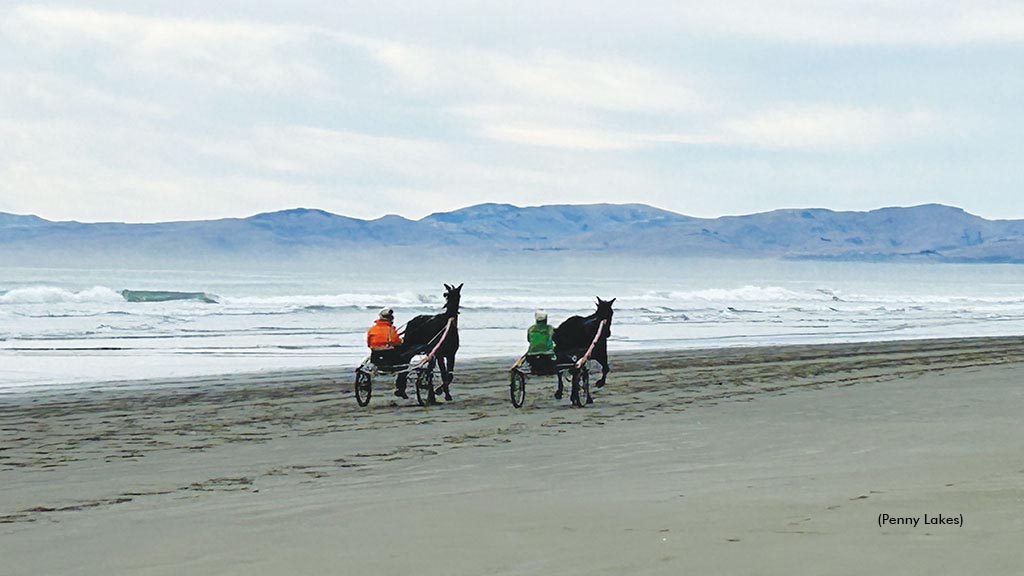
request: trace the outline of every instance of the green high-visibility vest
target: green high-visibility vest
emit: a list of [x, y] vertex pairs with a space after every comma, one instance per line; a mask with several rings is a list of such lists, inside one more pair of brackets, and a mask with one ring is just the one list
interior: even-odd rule
[[536, 323], [528, 329], [527, 337], [529, 344], [529, 349], [527, 354], [544, 354], [553, 355], [554, 351], [553, 336], [554, 328], [550, 325], [546, 323]]

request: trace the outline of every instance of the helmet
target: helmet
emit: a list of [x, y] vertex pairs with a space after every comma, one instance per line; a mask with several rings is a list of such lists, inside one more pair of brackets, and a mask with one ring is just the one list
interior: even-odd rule
[[386, 307], [381, 309], [379, 313], [379, 318], [387, 320], [393, 320], [394, 316], [394, 311], [390, 308]]
[[541, 311], [537, 311], [536, 313], [535, 311], [535, 321], [538, 322], [546, 322], [548, 318], [548, 316], [546, 312]]

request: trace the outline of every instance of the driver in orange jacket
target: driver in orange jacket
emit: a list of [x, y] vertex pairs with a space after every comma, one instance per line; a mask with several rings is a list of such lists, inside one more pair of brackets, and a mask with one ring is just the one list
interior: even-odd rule
[[[403, 342], [393, 323], [394, 315], [392, 308], [384, 308], [379, 313], [379, 317], [367, 333], [367, 344], [371, 351], [371, 362], [381, 366], [387, 366], [399, 363], [401, 358], [397, 349]], [[402, 398], [409, 398], [406, 392], [407, 380], [407, 372], [400, 372], [397, 377], [395, 395]]]
[[379, 316], [367, 333], [367, 346], [373, 351], [388, 350], [400, 345], [402, 342], [401, 338], [393, 324], [394, 316], [394, 311], [390, 308], [385, 308], [380, 311]]

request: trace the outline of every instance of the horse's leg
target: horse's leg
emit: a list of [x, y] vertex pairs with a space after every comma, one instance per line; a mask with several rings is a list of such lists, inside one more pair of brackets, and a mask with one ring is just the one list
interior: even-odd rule
[[557, 371], [557, 388], [554, 397], [559, 400], [563, 398], [563, 381], [562, 372]]
[[607, 376], [610, 370], [607, 351], [607, 340], [602, 340], [595, 348], [592, 358], [600, 364], [602, 368], [602, 377], [594, 384], [598, 389], [605, 385]]
[[446, 401], [452, 401], [452, 398], [449, 387], [453, 379], [455, 357], [454, 354], [443, 358], [443, 362], [438, 362], [441, 367], [442, 379], [442, 388]]
[[408, 374], [406, 372], [402, 372], [397, 375], [396, 380], [396, 389], [394, 395], [405, 399], [409, 398], [406, 391]]

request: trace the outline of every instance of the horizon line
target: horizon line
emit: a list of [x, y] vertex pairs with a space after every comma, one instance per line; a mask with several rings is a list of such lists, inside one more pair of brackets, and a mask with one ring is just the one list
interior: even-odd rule
[[700, 220], [714, 220], [722, 218], [753, 216], [785, 211], [822, 211], [840, 214], [845, 213], [867, 213], [890, 209], [910, 209], [936, 206], [958, 210], [989, 221], [1018, 220], [1018, 218], [989, 218], [969, 211], [962, 207], [936, 202], [908, 205], [891, 205], [859, 210], [840, 210], [818, 206], [790, 207], [781, 207], [763, 211], [712, 216], [693, 216], [650, 204], [635, 202], [560, 203], [544, 204], [522, 206], [506, 202], [483, 202], [476, 204], [472, 204], [446, 211], [436, 211], [419, 218], [411, 218], [399, 214], [389, 213], [373, 218], [361, 218], [334, 212], [320, 208], [297, 206], [253, 213], [243, 216], [226, 216], [207, 218], [168, 220], [125, 221], [107, 220], [86, 221], [78, 220], [52, 220], [38, 214], [23, 214], [0, 211], [0, 215], [6, 215], [24, 218], [36, 218], [51, 223], [106, 224], [142, 225], [159, 224], [206, 222], [230, 220], [245, 220], [260, 216], [300, 211], [319, 212], [332, 216], [370, 222], [396, 217], [413, 222], [417, 222], [438, 214], [447, 214], [483, 206], [507, 206], [520, 210], [543, 208], [564, 207], [635, 206], [649, 208], [688, 218]]

